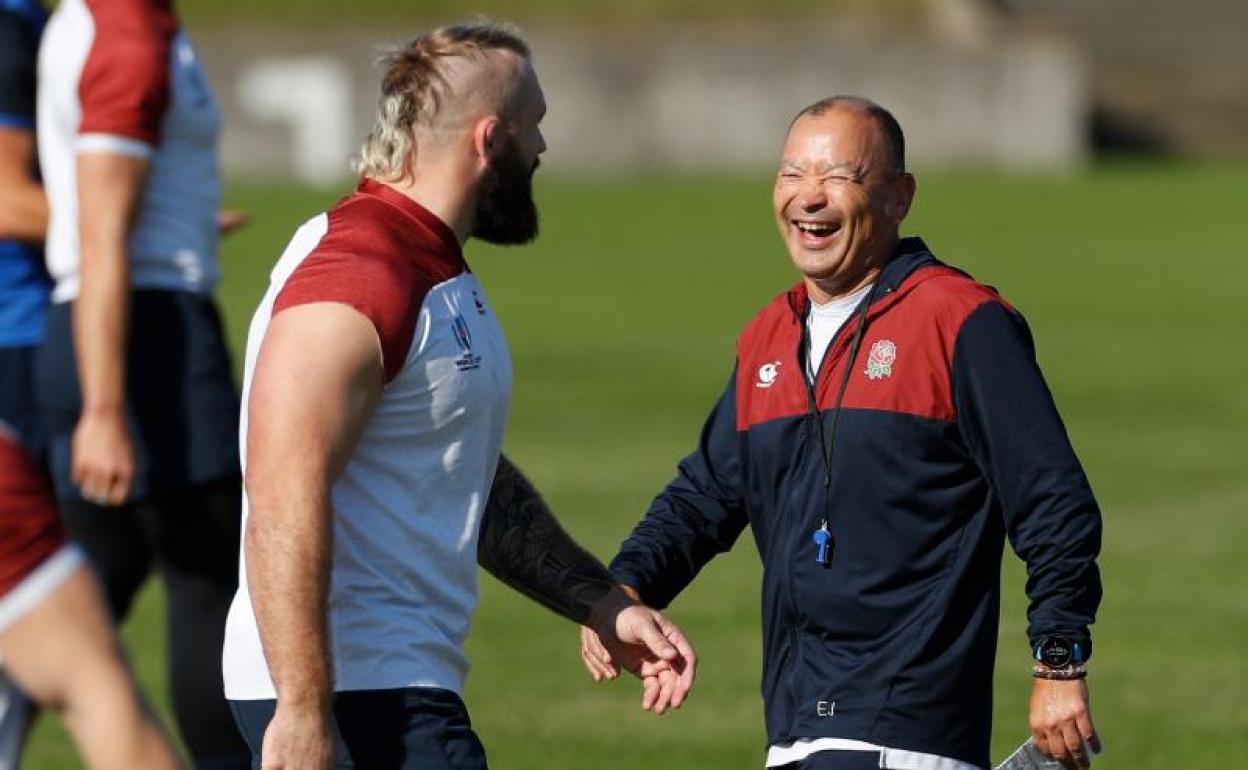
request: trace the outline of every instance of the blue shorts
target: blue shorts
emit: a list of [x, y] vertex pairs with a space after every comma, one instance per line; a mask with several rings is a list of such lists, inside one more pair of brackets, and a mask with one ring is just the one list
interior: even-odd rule
[[[126, 365], [127, 417], [135, 450], [136, 472], [130, 499], [134, 501], [240, 475], [238, 444], [239, 401], [218, 313], [211, 298], [183, 291], [163, 290], [137, 290], [131, 293], [130, 331]], [[82, 407], [72, 330], [72, 303], [53, 304], [48, 313], [44, 344], [38, 359], [37, 384], [40, 410], [49, 445], [49, 463], [57, 497], [63, 501], [81, 499], [70, 473], [72, 435]]]
[[44, 445], [35, 387], [35, 369], [38, 351], [38, 346], [22, 346], [18, 347], [0, 347], [0, 421], [9, 426], [24, 449], [34, 457], [41, 459]]
[[[487, 770], [484, 748], [472, 729], [466, 708], [459, 696], [449, 691], [431, 688], [395, 689], [339, 692], [335, 694], [333, 709], [337, 734], [335, 770]], [[264, 732], [275, 711], [275, 700], [229, 701], [237, 724], [253, 755], [252, 770], [259, 770]]]

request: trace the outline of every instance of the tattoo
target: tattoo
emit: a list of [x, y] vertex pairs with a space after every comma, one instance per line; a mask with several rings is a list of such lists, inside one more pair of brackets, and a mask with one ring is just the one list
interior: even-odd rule
[[478, 563], [504, 583], [562, 616], [580, 624], [588, 624], [592, 608], [602, 599], [618, 589], [603, 564], [573, 540], [563, 529], [530, 481], [505, 456], [501, 456], [484, 514], [478, 549]]

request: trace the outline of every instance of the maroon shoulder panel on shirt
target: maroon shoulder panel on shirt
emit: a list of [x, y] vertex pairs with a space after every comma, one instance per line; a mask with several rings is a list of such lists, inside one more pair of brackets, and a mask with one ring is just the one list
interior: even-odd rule
[[[948, 422], [956, 418], [950, 375], [954, 349], [962, 323], [979, 305], [993, 301], [1007, 304], [995, 292], [952, 268], [936, 266], [917, 269], [894, 292], [872, 304], [868, 326], [845, 392], [843, 408], [894, 412]], [[766, 306], [745, 329], [738, 342], [737, 429], [743, 431], [762, 422], [801, 415], [808, 411], [808, 394], [799, 356], [803, 323], [794, 313], [785, 294]], [[833, 409], [846, 364], [845, 358], [858, 318], [852, 317], [828, 351], [829, 361], [841, 360], [821, 373], [815, 390], [819, 410]]]
[[177, 21], [168, 0], [86, 0], [94, 25], [94, 37], [79, 80], [79, 98], [82, 110], [79, 134], [101, 133], [129, 138], [155, 145], [159, 141], [161, 124], [170, 100], [170, 47], [177, 30]]
[[65, 536], [50, 486], [34, 461], [7, 432], [0, 430], [0, 598], [8, 593], [65, 543]]
[[398, 375], [408, 355], [421, 308], [428, 292], [435, 286], [462, 274], [467, 268], [455, 236], [435, 215], [387, 186], [366, 180], [359, 189], [328, 212], [328, 230], [317, 245], [297, 266], [275, 298], [272, 315], [294, 306], [322, 302], [347, 304], [368, 318], [376, 329], [381, 345], [385, 380], [388, 384]]

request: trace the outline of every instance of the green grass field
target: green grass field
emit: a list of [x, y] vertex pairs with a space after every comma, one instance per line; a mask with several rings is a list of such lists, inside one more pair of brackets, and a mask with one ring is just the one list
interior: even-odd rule
[[[1029, 317], [1045, 370], [1105, 511], [1106, 535], [1102, 565], [1106, 589], [1090, 683], [1097, 722], [1107, 746], [1103, 770], [1163, 770], [1241, 767], [1248, 750], [1248, 574], [1242, 542], [1248, 505], [1248, 362], [1243, 355], [1248, 303], [1248, 254], [1240, 235], [1248, 168], [1115, 165], [1078, 178], [921, 175], [919, 198], [906, 231], [923, 235], [937, 254], [998, 288]], [[733, 337], [754, 311], [795, 279], [771, 224], [769, 175], [744, 178], [539, 181], [545, 232], [535, 246], [508, 251], [472, 245], [468, 253], [508, 331], [516, 365], [516, 393], [507, 451], [533, 476], [575, 536], [607, 558], [692, 443], [732, 364]], [[695, 695], [682, 711], [660, 718], [642, 713], [633, 681], [591, 686], [579, 667], [575, 628], [484, 577], [482, 602], [469, 646], [474, 666], [466, 697], [495, 768], [760, 768], [764, 741], [757, 683], [760, 656], [757, 559], [746, 535], [733, 553], [715, 562], [670, 610], [698, 645], [702, 662]], [[226, 243], [222, 301], [237, 350], [272, 263], [298, 222], [329, 205], [338, 193], [276, 187], [237, 187], [227, 201], [252, 213], [255, 224]], [[1028, 671], [1020, 564], [1007, 556], [993, 755], [1002, 755], [1025, 736]], [[157, 703], [164, 704], [161, 596], [150, 588], [126, 629], [136, 668]], [[29, 768], [78, 768], [63, 734], [45, 719], [31, 745]]]

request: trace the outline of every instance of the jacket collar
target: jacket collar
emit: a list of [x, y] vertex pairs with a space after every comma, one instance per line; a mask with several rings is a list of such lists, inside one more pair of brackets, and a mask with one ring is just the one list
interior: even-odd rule
[[[941, 265], [920, 237], [908, 237], [900, 240], [892, 256], [885, 265], [877, 281], [878, 286], [873, 294], [872, 314], [883, 309], [885, 305], [890, 305], [897, 294], [897, 289], [913, 274], [922, 267]], [[803, 321], [808, 313], [809, 297], [805, 281], [799, 281], [788, 293], [788, 303], [795, 317]]]

